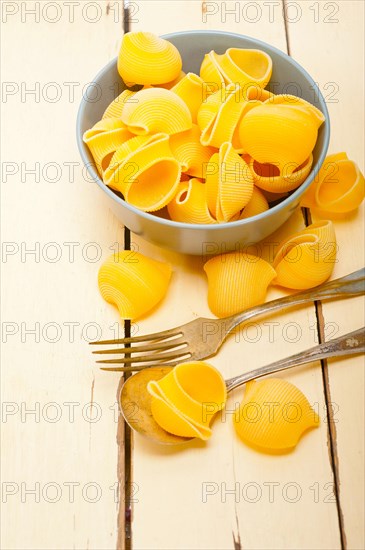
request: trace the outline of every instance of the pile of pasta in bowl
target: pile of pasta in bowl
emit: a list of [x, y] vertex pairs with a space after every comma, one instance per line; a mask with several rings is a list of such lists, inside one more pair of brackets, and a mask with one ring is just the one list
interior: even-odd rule
[[252, 217], [269, 209], [269, 203], [285, 197], [305, 181], [311, 170], [313, 159], [312, 152], [316, 144], [319, 129], [324, 120], [324, 113], [306, 101], [293, 95], [275, 95], [266, 89], [272, 73], [272, 61], [269, 55], [261, 50], [230, 48], [222, 55], [212, 51], [206, 54], [200, 68], [200, 75], [182, 72], [182, 60], [179, 52], [173, 44], [149, 32], [131, 32], [124, 35], [118, 59], [118, 71], [126, 86], [125, 90], [110, 103], [100, 121], [84, 133], [83, 138], [90, 150], [101, 178], [106, 185], [121, 194], [126, 202], [143, 211], [165, 216], [174, 221], [196, 224], [219, 224]]

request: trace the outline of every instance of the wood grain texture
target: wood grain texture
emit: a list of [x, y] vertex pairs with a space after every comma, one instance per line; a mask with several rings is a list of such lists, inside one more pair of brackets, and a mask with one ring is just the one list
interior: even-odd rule
[[[318, 363], [285, 374], [285, 378], [297, 384], [320, 412], [322, 426], [304, 438], [295, 452], [287, 456], [271, 457], [261, 455], [243, 446], [233, 435], [230, 413], [242, 396], [242, 390], [237, 390], [229, 400], [223, 422], [216, 422], [212, 440], [206, 445], [195, 443], [190, 448], [175, 450], [159, 448], [135, 436], [134, 478], [139, 490], [138, 499], [134, 507], [133, 539], [135, 548], [341, 548], [341, 538], [333, 487], [334, 478], [327, 446], [327, 415], [322, 372]], [[317, 320], [314, 306], [284, 313], [242, 329], [236, 336], [228, 340], [217, 357], [210, 361], [228, 377], [313, 345], [317, 337]], [[255, 36], [286, 50], [286, 34], [291, 32], [280, 11], [275, 12], [275, 24], [267, 17], [261, 17], [260, 24], [252, 25], [241, 14], [223, 15], [221, 3], [188, 2], [177, 18], [169, 17], [178, 10], [178, 3], [157, 2], [161, 10], [154, 10], [149, 2], [139, 2], [138, 21], [132, 26], [132, 30], [151, 28], [156, 32], [161, 33], [193, 28], [216, 28]], [[163, 329], [185, 322], [195, 316], [209, 316], [206, 300], [206, 283], [201, 259], [184, 257], [152, 247], [137, 236], [132, 236], [135, 248], [151, 256], [171, 262], [175, 272], [169, 295], [153, 317], [135, 325], [135, 330], [141, 333]], [[283, 228], [261, 245], [266, 252], [284, 236], [305, 226], [301, 213], [297, 212]], [[196, 23], [201, 6], [202, 12], [200, 25]], [[270, 291], [269, 298], [279, 295], [279, 291]], [[157, 512], [152, 516], [148, 514], [152, 507]], [[234, 2], [225, 5], [235, 9]]]
[[[125, 480], [124, 429], [115, 403], [120, 376], [100, 372], [91, 358], [87, 339], [123, 335], [116, 309], [104, 303], [97, 291], [96, 278], [100, 261], [124, 244], [124, 229], [109, 209], [109, 203], [95, 185], [86, 180], [74, 139], [75, 118], [83, 87], [117, 53], [123, 26], [123, 5], [120, 1], [81, 3], [73, 9], [59, 1], [61, 19], [51, 24], [56, 12], [27, 13], [35, 2], [19, 2], [19, 10], [7, 12], [2, 34], [2, 74], [8, 85], [1, 104], [2, 123], [8, 134], [2, 144], [2, 161], [7, 163], [2, 185], [2, 391], [2, 522], [1, 545], [4, 549], [123, 549], [127, 535], [125, 527], [125, 496], [133, 507], [132, 546], [135, 550], [258, 549], [308, 549], [363, 548], [364, 379], [362, 358], [329, 362], [328, 369], [315, 362], [282, 375], [299, 386], [320, 415], [322, 425], [305, 436], [293, 453], [283, 456], [264, 456], [244, 446], [234, 435], [231, 415], [244, 390], [239, 389], [230, 397], [225, 415], [214, 423], [214, 434], [208, 444], [196, 442], [182, 449], [160, 448], [137, 436], [133, 438], [133, 478]], [[317, 80], [329, 106], [332, 126], [331, 151], [345, 150], [364, 169], [363, 118], [363, 3], [351, 0], [331, 2], [286, 2], [286, 19], [282, 10], [283, 2], [231, 2], [139, 0], [129, 2], [131, 30], [150, 30], [159, 34], [188, 29], [221, 29], [256, 37], [292, 54]], [[227, 378], [314, 345], [319, 332], [330, 338], [363, 325], [363, 301], [358, 300], [325, 304], [317, 313], [313, 306], [300, 307], [242, 327], [211, 361]], [[206, 301], [207, 283], [202, 268], [203, 260], [164, 251], [132, 235], [132, 249], [171, 263], [175, 272], [167, 297], [153, 315], [131, 326], [131, 334], [162, 330], [201, 316], [211, 316]], [[363, 209], [344, 220], [335, 220], [340, 257], [333, 276], [339, 276], [363, 266]], [[300, 210], [260, 247], [265, 257], [283, 237], [305, 226]], [[339, 503], [333, 496], [334, 479], [339, 483]], [[283, 295], [280, 289], [271, 289], [268, 299]], [[329, 434], [327, 419], [332, 414], [334, 421]], [[340, 534], [339, 509], [345, 534]], [[334, 403], [329, 415], [326, 400]]]
[[[83, 13], [81, 4], [75, 5], [73, 23], [66, 4], [60, 1], [60, 20], [52, 24], [46, 20], [56, 16], [55, 10], [39, 16], [39, 22], [24, 10], [34, 7], [34, 2], [20, 2], [18, 11], [2, 27], [2, 78], [17, 92], [2, 98], [2, 123], [6, 132], [2, 145], [2, 163], [14, 163], [15, 174], [2, 181], [2, 364], [1, 370], [2, 410], [2, 549], [114, 549], [117, 541], [117, 413], [116, 400], [117, 376], [106, 376], [94, 365], [87, 341], [101, 336], [114, 337], [119, 318], [112, 307], [106, 307], [97, 290], [97, 272], [101, 261], [115, 249], [115, 242], [123, 247], [124, 228], [109, 210], [107, 200], [94, 184], [87, 180], [76, 145], [75, 134], [76, 115], [83, 88], [116, 53], [123, 22], [106, 13], [106, 2], [99, 2], [100, 20], [90, 23], [99, 16], [95, 8]], [[36, 168], [36, 174], [26, 173]]]
[[[357, 162], [364, 173], [364, 134], [363, 130], [364, 110], [364, 48], [363, 38], [364, 2], [338, 2], [316, 5], [314, 10], [309, 10], [307, 2], [299, 2], [302, 13], [301, 20], [288, 26], [291, 53], [313, 75], [326, 99], [331, 119], [331, 133], [330, 152], [346, 151], [349, 157]], [[364, 397], [364, 361], [362, 356], [344, 361], [330, 360], [325, 368], [325, 378], [329, 400], [333, 405], [329, 412], [333, 416], [330, 426], [333, 442], [334, 466], [338, 480], [339, 496], [339, 512], [344, 532], [343, 543], [350, 549], [364, 548]], [[338, 259], [334, 271], [334, 276], [340, 276], [364, 266], [364, 210], [363, 206], [357, 211], [334, 220], [338, 245]], [[323, 304], [320, 318], [325, 337], [340, 335], [364, 325], [364, 302], [361, 297], [348, 302]], [[312, 212], [313, 221], [320, 219], [317, 212]], [[305, 40], [309, 34], [311, 41]]]

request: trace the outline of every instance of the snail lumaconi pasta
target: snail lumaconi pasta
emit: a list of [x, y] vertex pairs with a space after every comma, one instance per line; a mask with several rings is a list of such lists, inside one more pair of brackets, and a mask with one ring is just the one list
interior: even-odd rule
[[112, 157], [115, 152], [124, 142], [133, 136], [119, 118], [107, 118], [98, 122], [89, 130], [84, 133], [83, 138], [84, 141], [88, 146], [93, 156], [97, 169], [102, 176], [104, 170], [106, 170]]
[[305, 112], [309, 112], [320, 126], [324, 122], [325, 118], [324, 114], [317, 108], [312, 104], [302, 98], [288, 94], [272, 94], [266, 99], [265, 103], [280, 105], [295, 106], [293, 107], [302, 108]]
[[100, 267], [98, 275], [98, 284], [102, 297], [108, 302], [117, 306], [122, 319], [134, 320], [143, 316], [160, 302], [166, 294], [172, 273], [170, 265], [147, 257], [137, 252], [129, 251], [124, 251], [111, 255]]
[[185, 223], [204, 224], [213, 224], [218, 222], [211, 215], [207, 204], [206, 195], [205, 184], [193, 177], [190, 181], [180, 183], [176, 194], [167, 207], [171, 219], [177, 221]]
[[[189, 223], [226, 223], [246, 219], [266, 211], [269, 207], [265, 193], [277, 202], [303, 183], [311, 171], [313, 160], [312, 152], [317, 140], [318, 130], [325, 118], [322, 112], [304, 99], [288, 94], [276, 94], [265, 88], [272, 75], [272, 60], [266, 52], [256, 49], [230, 48], [221, 54], [212, 51], [206, 54], [200, 69], [200, 75], [182, 70], [182, 58], [172, 43], [149, 32], [128, 32], [123, 37], [118, 60], [118, 70], [127, 86], [136, 85], [133, 89], [125, 89], [107, 107], [100, 121], [84, 134], [84, 140], [89, 147], [104, 183], [123, 195], [126, 202], [146, 212], [156, 212], [168, 205], [171, 220]], [[330, 206], [337, 211], [358, 203], [364, 192], [363, 175], [349, 161], [341, 165], [341, 193], [337, 190]], [[316, 202], [328, 203], [330, 192], [324, 181], [318, 187]], [[315, 193], [312, 187], [304, 199], [312, 202]], [[203, 189], [207, 198], [203, 202]]]
[[347, 154], [343, 152], [327, 156], [316, 178], [306, 193], [303, 197], [301, 202], [302, 206], [310, 207], [319, 209], [325, 213], [331, 213], [340, 214], [352, 211], [359, 207], [365, 197], [365, 182], [364, 177], [356, 163], [348, 159]]
[[312, 224], [302, 231], [288, 238], [281, 244], [277, 253], [274, 259], [273, 266], [277, 274], [274, 284], [289, 288], [298, 290], [311, 288], [319, 285], [327, 280], [330, 276], [336, 262], [337, 246], [335, 233], [333, 225], [331, 221], [326, 220]]
[[205, 174], [206, 166], [215, 151], [214, 148], [202, 145], [200, 139], [201, 133], [197, 125], [194, 123], [191, 129], [171, 136], [170, 141], [171, 150], [176, 158], [181, 164], [182, 172], [198, 178], [205, 178]]
[[261, 164], [252, 158], [249, 165], [253, 175], [255, 185], [263, 190], [274, 193], [285, 193], [295, 189], [302, 183], [303, 183], [308, 176], [312, 167], [313, 161], [313, 154], [300, 166], [295, 166], [292, 162], [286, 165], [281, 173], [277, 165], [269, 164]]
[[303, 164], [310, 156], [317, 141], [318, 129], [321, 123], [313, 114], [310, 109], [304, 109], [302, 105], [298, 107], [284, 104], [272, 104], [267, 101], [248, 112], [241, 120], [239, 130], [240, 142], [244, 151], [250, 155], [253, 159], [261, 164], [273, 164], [278, 166], [280, 173], [289, 167], [293, 170]]
[[247, 205], [251, 198], [253, 193], [253, 179], [252, 174], [248, 166], [242, 158], [236, 153], [231, 144], [227, 142], [222, 144], [218, 153], [213, 154], [206, 168], [206, 183], [207, 201], [210, 212], [217, 221], [222, 222], [227, 222], [239, 213]]
[[204, 267], [208, 280], [208, 304], [211, 311], [218, 317], [223, 317], [235, 314], [248, 308], [264, 302], [266, 297], [267, 289], [270, 284], [276, 276], [276, 272], [270, 264], [264, 260], [256, 256], [240, 252], [233, 252], [216, 256], [210, 259], [205, 263]]
[[238, 152], [241, 152], [241, 147], [239, 131], [239, 125], [242, 118], [251, 109], [256, 106], [261, 105], [261, 101], [247, 101], [241, 97], [241, 90], [234, 84], [230, 84], [226, 86], [224, 84], [221, 89], [208, 97], [201, 105], [198, 112], [197, 121], [202, 133], [201, 138], [201, 143], [219, 148], [224, 142], [230, 142]]
[[203, 82], [201, 78], [197, 75], [193, 73], [189, 73], [171, 88], [171, 91], [177, 94], [185, 103], [188, 107], [190, 111], [193, 123], [196, 123], [198, 111], [202, 103], [203, 99], [202, 90]]
[[263, 193], [255, 185], [253, 188], [253, 193], [251, 199], [243, 209], [240, 215], [239, 219], [246, 219], [257, 215], [268, 210], [269, 209], [269, 205], [267, 200]]
[[270, 79], [272, 71], [272, 61], [270, 56], [261, 50], [251, 49], [229, 48], [224, 54], [220, 55], [212, 51], [205, 55], [203, 62], [200, 69], [200, 75], [203, 80], [209, 83], [215, 83], [219, 88], [224, 84], [238, 84], [242, 88], [248, 88], [249, 86], [256, 85], [265, 88]]
[[175, 46], [170, 42], [150, 32], [127, 32], [123, 37], [118, 59], [118, 72], [127, 85], [140, 84], [156, 85], [171, 82], [179, 76], [182, 68], [182, 60], [179, 52]]
[[192, 126], [192, 120], [190, 112], [187, 106], [181, 98], [170, 90], [159, 88], [147, 88], [135, 93], [132, 100], [126, 103], [122, 112], [121, 119], [131, 132], [138, 135], [143, 135], [162, 132], [170, 135], [190, 129]]
[[184, 437], [197, 437], [206, 441], [212, 434], [210, 425], [215, 413], [224, 408], [227, 397], [227, 392], [225, 382], [219, 371], [209, 364], [202, 361], [180, 363], [159, 381], [149, 381], [147, 389], [152, 397], [151, 408], [154, 419], [163, 429], [173, 434]]
[[108, 168], [104, 174], [104, 182], [109, 186], [122, 193], [127, 202], [144, 211], [151, 212], [161, 209], [171, 201], [176, 192], [181, 177], [181, 165], [172, 154], [169, 144], [169, 136], [165, 134], [155, 134], [151, 136], [137, 136], [124, 143], [115, 153], [111, 160]]
[[320, 422], [318, 414], [313, 410], [304, 394], [294, 385], [283, 379], [269, 378], [261, 381], [251, 381], [247, 383], [244, 392], [244, 397], [239, 409], [233, 416], [234, 427], [237, 434], [243, 442], [257, 450], [268, 453], [288, 452], [295, 448], [304, 432], [314, 427], [318, 427]]

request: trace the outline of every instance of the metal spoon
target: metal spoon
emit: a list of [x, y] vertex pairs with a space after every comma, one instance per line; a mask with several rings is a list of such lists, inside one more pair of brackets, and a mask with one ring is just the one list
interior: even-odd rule
[[[122, 388], [120, 395], [120, 403], [121, 411], [127, 423], [132, 429], [157, 443], [165, 445], [176, 445], [184, 443], [195, 438], [187, 438], [171, 434], [160, 427], [154, 419], [151, 410], [151, 397], [147, 390], [148, 381], [158, 380], [165, 376], [173, 367], [161, 367], [147, 368], [127, 379]], [[319, 345], [305, 351], [227, 380], [226, 385], [228, 392], [251, 380], [307, 363], [331, 357], [337, 357], [365, 353], [365, 330], [362, 328], [333, 340]]]

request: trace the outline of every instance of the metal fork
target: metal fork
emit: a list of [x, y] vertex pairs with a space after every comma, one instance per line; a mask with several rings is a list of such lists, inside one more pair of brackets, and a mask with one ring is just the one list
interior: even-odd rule
[[90, 342], [91, 345], [109, 345], [120, 344], [124, 346], [119, 348], [93, 351], [93, 353], [122, 355], [125, 357], [96, 361], [99, 363], [124, 365], [116, 367], [104, 367], [103, 370], [126, 372], [137, 371], [156, 365], [171, 366], [189, 360], [201, 360], [215, 355], [228, 335], [241, 323], [254, 317], [296, 305], [321, 300], [327, 300], [351, 297], [364, 294], [365, 288], [365, 267], [346, 276], [321, 285], [315, 288], [268, 302], [248, 309], [240, 313], [220, 319], [199, 318], [180, 326], [164, 331], [146, 335], [119, 339]]

